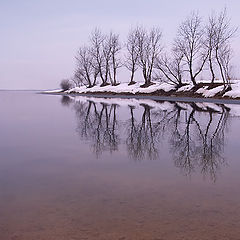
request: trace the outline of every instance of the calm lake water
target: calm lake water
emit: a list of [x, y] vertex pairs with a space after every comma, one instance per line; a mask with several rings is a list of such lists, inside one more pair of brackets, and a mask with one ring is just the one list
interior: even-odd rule
[[94, 239], [118, 240], [203, 239], [240, 239], [240, 119], [240, 105], [220, 105], [209, 103], [156, 102], [151, 100], [135, 99], [130, 100], [97, 98], [42, 95], [31, 92], [13, 92], [1, 91], [0, 99], [0, 240], [65, 240]]

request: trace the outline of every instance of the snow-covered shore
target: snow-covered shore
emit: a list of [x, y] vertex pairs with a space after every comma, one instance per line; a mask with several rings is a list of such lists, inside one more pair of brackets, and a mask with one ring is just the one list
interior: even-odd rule
[[144, 83], [140, 82], [132, 85], [128, 85], [128, 83], [122, 83], [116, 86], [108, 85], [103, 87], [97, 86], [91, 87], [93, 88], [88, 88], [85, 86], [80, 87], [76, 87], [72, 89], [66, 91], [66, 93], [106, 93], [123, 94], [121, 93], [130, 94], [134, 94], [149, 93], [153, 93], [159, 90], [164, 90], [162, 91], [168, 92], [175, 89], [176, 88], [172, 85], [165, 83], [159, 84], [161, 83], [156, 83], [148, 87], [144, 88], [140, 86]]
[[147, 94], [151, 95], [162, 96], [166, 95], [169, 96], [185, 96], [192, 97], [215, 98], [220, 98], [240, 99], [240, 81], [234, 81], [232, 84], [232, 90], [225, 92], [227, 93], [221, 94], [223, 90], [223, 85], [218, 85], [210, 87], [203, 84], [202, 86], [200, 85], [196, 90], [193, 85], [189, 84], [177, 89], [172, 85], [165, 83], [155, 83], [151, 86], [144, 88], [140, 86], [144, 83], [137, 83], [133, 85], [128, 85], [128, 83], [122, 83], [116, 86], [107, 85], [103, 87], [95, 86], [91, 88], [87, 88], [86, 86], [76, 87], [69, 90], [64, 91], [60, 89], [47, 91], [43, 93], [55, 93], [78, 94], [89, 94], [104, 93], [118, 95], [116, 94], [136, 95]]

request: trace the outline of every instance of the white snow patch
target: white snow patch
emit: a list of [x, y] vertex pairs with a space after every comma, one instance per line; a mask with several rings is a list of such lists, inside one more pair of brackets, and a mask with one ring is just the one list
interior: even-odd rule
[[215, 95], [223, 90], [224, 86], [219, 86], [209, 90], [208, 89], [207, 90], [208, 86], [203, 86], [205, 87], [199, 88], [196, 92], [196, 93], [201, 94], [202, 94], [203, 97], [211, 97], [215, 96]]
[[85, 87], [87, 86], [83, 86], [79, 87], [75, 87], [69, 90], [65, 91], [67, 93], [81, 93], [85, 92], [87, 88]]
[[160, 84], [157, 90], [165, 90], [163, 91], [168, 92], [175, 89], [175, 86], [172, 85], [167, 83], [164, 83]]
[[232, 90], [225, 93], [223, 96], [232, 97], [230, 98], [235, 98], [240, 97], [240, 82], [235, 82], [237, 83], [232, 84]]
[[141, 83], [137, 83], [129, 86], [128, 83], [122, 83], [116, 86], [106, 85], [108, 86], [100, 87], [99, 85], [91, 88], [87, 88], [86, 86], [78, 87], [76, 87], [72, 89], [66, 91], [66, 93], [88, 93], [101, 92], [122, 93], [130, 93], [134, 94], [141, 93], [152, 93], [158, 90], [163, 90], [166, 92], [170, 92], [168, 91], [172, 90], [176, 88], [172, 85], [165, 83], [155, 83], [152, 85], [146, 88], [139, 87], [144, 84], [142, 81]]
[[190, 85], [186, 85], [181, 87], [177, 90], [177, 92], [181, 92], [190, 91], [193, 87], [193, 85], [189, 84]]
[[206, 97], [212, 97], [216, 95], [217, 93], [221, 92], [224, 88], [224, 86], [219, 86], [212, 89], [208, 90], [205, 90], [205, 92], [203, 92], [203, 96]]
[[196, 93], [201, 94], [202, 94], [207, 90], [207, 86], [203, 86], [205, 87], [199, 88], [196, 92]]
[[54, 90], [48, 90], [42, 92], [44, 93], [59, 93], [63, 91], [62, 89], [56, 89]]

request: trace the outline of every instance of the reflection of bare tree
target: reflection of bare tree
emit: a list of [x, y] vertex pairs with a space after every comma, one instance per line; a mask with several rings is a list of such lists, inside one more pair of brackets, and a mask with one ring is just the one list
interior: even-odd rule
[[[209, 111], [209, 120], [205, 131], [201, 128], [200, 124], [194, 119], [196, 123], [198, 129], [198, 133], [201, 140], [202, 140], [202, 144], [203, 148], [202, 148], [200, 161], [199, 163], [201, 167], [201, 170], [204, 175], [209, 174], [212, 179], [216, 181], [216, 172], [225, 161], [224, 162], [224, 157], [222, 156], [224, 148], [225, 130], [229, 113], [228, 109], [222, 106], [222, 112], [216, 116], [216, 123], [214, 123], [213, 114], [215, 114], [211, 111]], [[211, 130], [212, 127], [212, 132]]]
[[154, 124], [154, 131], [158, 136], [159, 139], [163, 139], [167, 132], [169, 132], [169, 129], [173, 129], [178, 125], [181, 109], [182, 111], [182, 108], [176, 104], [172, 104], [172, 107], [168, 107], [170, 108], [167, 110], [163, 110], [155, 111], [153, 112], [153, 116], [155, 120], [153, 124]]
[[64, 96], [64, 94], [61, 99], [61, 104], [64, 106], [68, 106], [72, 103], [72, 99], [68, 96]]
[[[223, 155], [226, 126], [229, 121], [229, 109], [223, 105], [214, 106], [216, 110], [209, 105], [205, 108], [195, 103], [187, 104], [159, 102], [158, 104], [163, 106], [157, 109], [146, 104], [140, 104], [141, 109], [129, 105], [128, 110], [130, 117], [124, 124], [119, 124], [118, 108], [118, 104], [107, 104], [106, 101], [97, 103], [91, 100], [75, 102], [74, 107], [76, 113], [78, 126], [77, 131], [80, 137], [90, 142], [94, 152], [98, 157], [104, 151], [113, 152], [119, 149], [120, 142], [126, 143], [127, 150], [130, 157], [136, 160], [149, 159], [157, 159], [161, 150], [159, 143], [165, 138], [169, 139], [170, 150], [173, 155], [173, 159], [176, 167], [180, 168], [187, 176], [193, 172], [199, 170], [204, 176], [209, 175], [212, 180], [216, 181], [216, 173], [225, 162]], [[125, 127], [125, 131], [121, 130]]]
[[173, 152], [176, 166], [179, 167], [189, 173], [194, 169], [195, 153], [195, 143], [192, 139], [191, 133], [191, 129], [190, 127], [192, 122], [192, 118], [194, 114], [195, 110], [192, 110], [187, 118], [185, 124], [184, 122], [185, 127], [183, 131], [180, 130], [179, 117], [175, 123], [175, 128], [173, 128], [173, 131], [170, 142], [172, 151]]
[[89, 140], [92, 144], [93, 150], [98, 157], [103, 151], [108, 151], [112, 152], [118, 150], [119, 141], [119, 137], [117, 131], [116, 132], [117, 126], [117, 119], [116, 114], [117, 104], [108, 105], [103, 103], [100, 104], [99, 109], [96, 103], [92, 101], [88, 101], [87, 103], [83, 103], [79, 102], [75, 104], [75, 109], [77, 114], [78, 124], [77, 131], [81, 137], [85, 139], [85, 140]]
[[95, 141], [94, 148], [97, 155], [101, 153], [103, 149], [104, 150], [109, 150], [110, 152], [118, 150], [119, 138], [117, 134], [116, 133], [117, 122], [116, 115], [116, 111], [117, 105], [111, 105], [109, 106], [105, 104], [102, 104], [102, 108], [98, 116], [98, 123], [96, 128]]
[[206, 110], [209, 117], [207, 121], [202, 123], [197, 119], [196, 115], [196, 111], [193, 104], [193, 109], [188, 115], [184, 124], [181, 124], [184, 130], [183, 131], [179, 130], [179, 126], [176, 125], [174, 130], [170, 141], [171, 149], [173, 153], [176, 166], [180, 168], [188, 175], [198, 167], [201, 169], [201, 173], [205, 175], [209, 175], [215, 182], [216, 178], [216, 172], [225, 161], [223, 156], [224, 140], [224, 134], [229, 113], [228, 109], [222, 106], [222, 110], [221, 113], [215, 112], [211, 109]]
[[147, 105], [141, 105], [144, 109], [140, 123], [139, 121], [138, 123], [134, 117], [134, 108], [130, 106], [130, 110], [131, 118], [128, 125], [128, 135], [126, 141], [128, 151], [130, 156], [134, 159], [138, 160], [142, 159], [146, 157], [150, 159], [156, 159], [158, 156], [158, 151], [156, 147], [156, 135], [154, 131], [153, 132], [153, 127], [151, 117], [151, 112], [150, 114], [151, 108]]

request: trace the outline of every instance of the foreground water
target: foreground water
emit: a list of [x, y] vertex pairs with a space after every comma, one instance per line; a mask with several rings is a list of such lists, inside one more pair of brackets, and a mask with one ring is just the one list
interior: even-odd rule
[[159, 102], [148, 100], [128, 100], [78, 97], [74, 98], [36, 94], [31, 92], [0, 92], [0, 141], [0, 240], [17, 240], [120, 239], [168, 239], [240, 239], [240, 161], [239, 157], [240, 149], [239, 137], [240, 131], [240, 105], [223, 105], [195, 103]]

